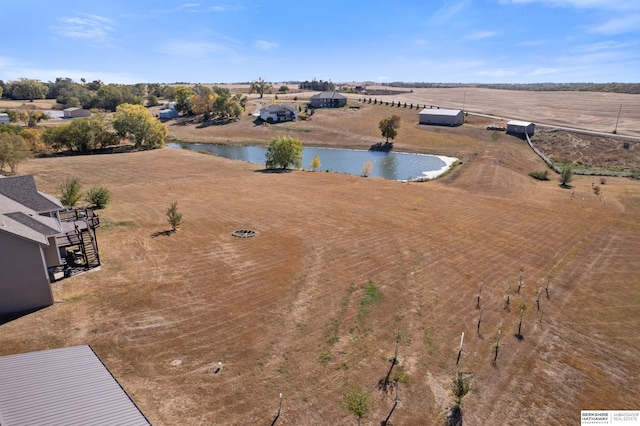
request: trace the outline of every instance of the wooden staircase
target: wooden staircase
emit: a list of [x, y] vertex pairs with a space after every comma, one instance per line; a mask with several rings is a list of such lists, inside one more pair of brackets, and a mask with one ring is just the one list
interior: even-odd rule
[[94, 268], [100, 266], [100, 262], [98, 254], [94, 243], [94, 239], [89, 230], [84, 230], [80, 233], [80, 237], [82, 241], [81, 247], [85, 258], [87, 267], [90, 268]]

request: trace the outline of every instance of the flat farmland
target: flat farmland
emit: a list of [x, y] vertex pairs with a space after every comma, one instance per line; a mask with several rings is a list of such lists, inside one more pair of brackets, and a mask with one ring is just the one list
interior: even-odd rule
[[[55, 305], [0, 325], [0, 355], [89, 343], [153, 424], [271, 424], [282, 391], [283, 405], [278, 424], [353, 424], [356, 420], [340, 407], [343, 394], [357, 384], [373, 395], [373, 408], [362, 424], [380, 424], [392, 407], [395, 395], [382, 393], [376, 386], [387, 372], [394, 352], [394, 331], [404, 331], [408, 338], [399, 348], [397, 369], [407, 374], [399, 389], [400, 402], [391, 419], [394, 424], [441, 425], [452, 402], [449, 386], [457, 370], [471, 373], [474, 392], [463, 399], [464, 422], [469, 425], [578, 424], [581, 409], [637, 409], [640, 343], [637, 331], [640, 327], [640, 182], [610, 177], [598, 198], [592, 191], [593, 178], [575, 176], [573, 191], [560, 188], [556, 178], [537, 183], [526, 174], [545, 166], [520, 139], [481, 130], [490, 120], [474, 117], [463, 128], [420, 128], [408, 120], [413, 111], [398, 108], [404, 119], [396, 145], [404, 150], [458, 156], [463, 163], [436, 182], [405, 183], [331, 173], [296, 171], [266, 174], [258, 165], [168, 148], [147, 152], [34, 159], [21, 166], [20, 174], [34, 174], [39, 190], [56, 195], [62, 179], [78, 175], [85, 186], [107, 186], [114, 199], [100, 214], [101, 270], [53, 283]], [[171, 125], [170, 134], [182, 140], [222, 142], [266, 142], [276, 135], [291, 134], [318, 145], [362, 147], [380, 140], [376, 125], [391, 109], [370, 107], [354, 111], [318, 111], [310, 121], [277, 126], [253, 126], [249, 117], [226, 126]], [[167, 237], [165, 210], [175, 200], [186, 220], [177, 233]], [[380, 297], [374, 304], [365, 304], [365, 286], [374, 286]], [[254, 238], [238, 239], [230, 234], [237, 229], [256, 230]], [[459, 366], [455, 361], [462, 332], [466, 338]], [[522, 304], [525, 308], [520, 339], [515, 338]], [[497, 364], [492, 364], [499, 329], [501, 336]], [[481, 310], [475, 307], [481, 284]], [[218, 361], [223, 363], [222, 372], [214, 374]], [[523, 286], [516, 292], [522, 270]]]

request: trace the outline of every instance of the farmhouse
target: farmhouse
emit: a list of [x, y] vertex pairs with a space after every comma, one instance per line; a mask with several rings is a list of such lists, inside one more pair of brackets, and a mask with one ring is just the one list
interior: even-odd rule
[[529, 136], [533, 136], [535, 131], [535, 123], [514, 120], [507, 122], [507, 134], [522, 135], [526, 134]]
[[347, 104], [347, 100], [346, 96], [336, 92], [321, 92], [321, 93], [314, 95], [310, 98], [310, 106], [314, 108], [325, 108], [323, 107], [337, 108], [345, 106]]
[[8, 114], [6, 113], [0, 113], [0, 124], [10, 124], [10, 118]]
[[58, 200], [37, 190], [33, 176], [20, 176], [18, 177], [0, 178], [0, 245], [2, 252], [0, 259], [0, 315], [38, 309], [53, 304], [50, 282], [68, 276], [74, 271], [91, 269], [100, 266], [95, 231], [99, 224], [98, 217], [89, 209], [67, 211]]
[[430, 108], [424, 108], [419, 114], [419, 124], [441, 125], [454, 126], [458, 126], [464, 124], [464, 114], [462, 110], [458, 110]]
[[265, 107], [260, 110], [260, 115], [261, 119], [270, 123], [275, 123], [289, 121], [296, 121], [298, 117], [298, 112], [296, 108], [291, 106], [285, 105], [270, 105]]
[[72, 108], [67, 108], [63, 110], [63, 117], [66, 118], [70, 118], [89, 117], [91, 114], [88, 110], [80, 108], [74, 107], [70, 107]]
[[47, 424], [68, 425], [72, 424], [149, 426], [150, 423], [99, 358], [90, 346], [84, 345], [4, 356], [0, 357], [0, 419], [3, 425], [26, 425]]

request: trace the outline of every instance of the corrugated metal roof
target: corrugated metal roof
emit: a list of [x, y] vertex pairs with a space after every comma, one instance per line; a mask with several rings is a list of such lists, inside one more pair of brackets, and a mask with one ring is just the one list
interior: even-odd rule
[[461, 110], [444, 109], [430, 108], [424, 108], [420, 113], [420, 115], [425, 114], [437, 116], [456, 116], [461, 113]]
[[0, 426], [60, 425], [103, 425], [124, 426], [151, 425], [93, 351], [88, 345], [83, 345], [0, 357]]

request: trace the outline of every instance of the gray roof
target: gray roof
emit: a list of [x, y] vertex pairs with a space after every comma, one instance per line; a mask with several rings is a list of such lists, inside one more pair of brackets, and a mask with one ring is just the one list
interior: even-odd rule
[[150, 423], [89, 346], [83, 345], [0, 357], [0, 425], [5, 426], [55, 425], [108, 425], [121, 426], [150, 425]]
[[268, 112], [273, 113], [280, 111], [286, 111], [295, 112], [296, 110], [295, 108], [287, 105], [283, 105], [277, 104], [279, 105], [269, 105], [263, 108], [261, 111], [264, 110]]
[[311, 98], [316, 99], [346, 99], [346, 96], [343, 95], [337, 92], [322, 92], [315, 95], [311, 96]]
[[424, 115], [443, 116], [456, 116], [462, 112], [461, 110], [446, 109], [430, 108], [424, 108], [420, 113], [420, 115], [426, 114]]
[[43, 213], [57, 211], [63, 209], [62, 204], [57, 200], [38, 191], [33, 176], [19, 176], [15, 177], [8, 177], [0, 180], [0, 195], [3, 195], [21, 204], [38, 213]]
[[83, 108], [75, 107], [68, 107], [70, 108], [63, 109], [63, 111], [70, 112], [80, 110]]

